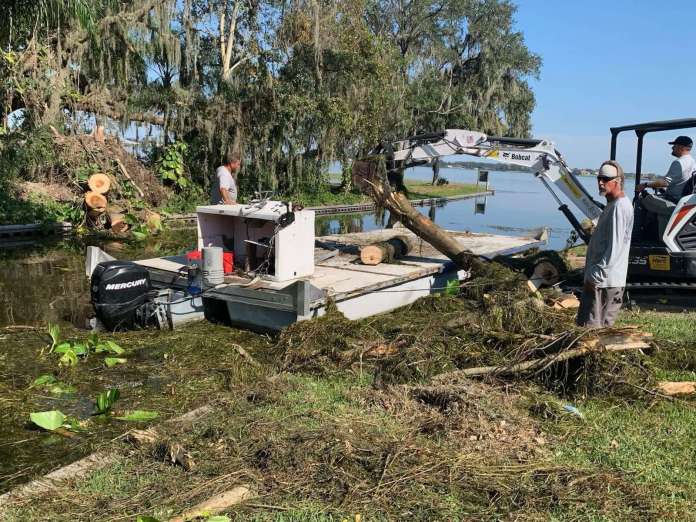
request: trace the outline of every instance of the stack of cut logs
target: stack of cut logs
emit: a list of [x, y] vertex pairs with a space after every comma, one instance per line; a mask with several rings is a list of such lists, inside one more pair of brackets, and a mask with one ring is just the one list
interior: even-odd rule
[[[120, 234], [128, 231], [129, 225], [125, 218], [126, 211], [118, 205], [109, 202], [106, 195], [112, 187], [113, 181], [107, 174], [97, 173], [90, 176], [87, 182], [89, 189], [84, 195], [84, 200], [87, 212], [87, 224], [95, 228], [102, 229], [109, 228], [115, 233]], [[151, 232], [155, 232], [161, 228], [161, 216], [157, 213], [146, 209], [136, 213], [137, 217], [144, 223]], [[121, 171], [135, 187], [140, 197], [144, 197], [144, 193], [132, 180], [123, 166], [119, 163]]]
[[111, 228], [112, 231], [118, 233], [126, 232], [129, 227], [124, 219], [124, 215], [122, 209], [118, 207], [108, 205], [108, 201], [106, 195], [111, 188], [112, 182], [109, 176], [103, 173], [97, 173], [90, 176], [88, 180], [89, 191], [85, 192], [84, 199], [87, 210], [88, 222], [96, 228]]

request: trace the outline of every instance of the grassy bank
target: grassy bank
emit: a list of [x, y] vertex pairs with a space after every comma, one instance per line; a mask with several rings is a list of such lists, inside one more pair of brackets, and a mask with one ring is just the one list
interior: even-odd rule
[[[653, 333], [659, 350], [643, 355], [601, 356], [560, 372], [546, 371], [531, 379], [478, 381], [458, 378], [435, 382], [432, 377], [457, 368], [495, 363], [529, 348], [530, 338], [572, 328], [572, 311], [542, 309], [504, 280], [496, 287], [475, 285], [460, 297], [429, 298], [389, 314], [354, 322], [335, 314], [291, 327], [277, 339], [203, 322], [176, 332], [130, 332], [109, 336], [126, 350], [126, 363], [108, 369], [94, 356], [72, 369], [56, 369], [53, 357], [40, 354], [47, 341], [43, 331], [2, 332], [10, 347], [0, 360], [0, 373], [14, 378], [0, 380], [3, 430], [0, 460], [14, 463], [15, 469], [2, 471], [16, 483], [51, 469], [64, 460], [98, 449], [118, 454], [116, 463], [4, 512], [4, 520], [134, 520], [141, 514], [164, 520], [209, 497], [244, 483], [251, 485], [259, 497], [225, 513], [233, 520], [302, 521], [382, 520], [632, 520], [687, 519], [696, 507], [696, 474], [690, 468], [696, 417], [690, 401], [667, 401], [647, 391], [653, 379], [695, 379], [696, 360], [688, 340], [694, 339], [696, 314], [673, 315], [650, 312], [623, 312], [621, 324], [636, 324]], [[106, 387], [120, 387], [121, 397], [114, 407], [116, 414], [135, 409], [158, 411], [160, 421], [210, 402], [215, 410], [187, 431], [166, 428], [159, 447], [134, 447], [114, 438], [120, 432], [149, 425], [87, 416], [77, 440], [25, 429], [30, 411], [58, 407], [77, 416], [87, 399]], [[36, 375], [50, 371], [77, 389], [77, 395], [52, 399], [30, 387]], [[194, 464], [186, 468], [171, 463], [164, 448], [181, 447]], [[567, 404], [575, 405], [582, 417], [566, 411]]]
[[[413, 181], [406, 183], [409, 193], [409, 198], [413, 200], [435, 198], [451, 197], [471, 194], [484, 191], [474, 184], [451, 183], [446, 185], [434, 186], [427, 182]], [[364, 195], [351, 192], [344, 192], [337, 190], [331, 190], [320, 193], [296, 196], [292, 199], [306, 206], [319, 206], [342, 205], [369, 203], [370, 199]]]

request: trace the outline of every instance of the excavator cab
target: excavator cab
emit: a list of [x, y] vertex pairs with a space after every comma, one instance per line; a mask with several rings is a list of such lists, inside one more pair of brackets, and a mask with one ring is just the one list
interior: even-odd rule
[[[681, 198], [675, 205], [672, 213], [666, 223], [660, 223], [658, 216], [647, 211], [640, 204], [641, 194], [634, 197], [635, 223], [629, 256], [628, 287], [650, 289], [687, 288], [696, 284], [696, 194], [694, 194], [694, 178], [687, 184]], [[611, 159], [615, 159], [619, 134], [634, 131], [637, 138], [635, 180], [636, 186], [641, 182], [644, 136], [649, 133], [682, 129], [696, 128], [696, 118], [650, 122], [611, 128]]]

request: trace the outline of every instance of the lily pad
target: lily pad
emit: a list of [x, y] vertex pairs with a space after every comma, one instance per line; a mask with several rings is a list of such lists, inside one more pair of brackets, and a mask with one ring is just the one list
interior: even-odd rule
[[44, 386], [56, 383], [57, 381], [56, 377], [51, 374], [42, 374], [33, 381], [31, 387], [35, 387]]
[[64, 414], [56, 409], [51, 411], [37, 412], [32, 412], [30, 415], [30, 419], [33, 423], [42, 428], [49, 431], [52, 431], [60, 427], [64, 424], [66, 418]]

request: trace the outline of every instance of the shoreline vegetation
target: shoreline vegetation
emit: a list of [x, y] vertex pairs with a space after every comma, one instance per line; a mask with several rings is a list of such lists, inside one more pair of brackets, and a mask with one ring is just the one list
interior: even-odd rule
[[[26, 200], [33, 203], [30, 212], [25, 208], [15, 213], [11, 212], [5, 215], [2, 224], [7, 225], [37, 223], [49, 223], [59, 221], [70, 221], [70, 214], [63, 211], [60, 204], [51, 199], [50, 192], [57, 189], [37, 184], [32, 184], [25, 194]], [[352, 205], [363, 204], [372, 202], [368, 196], [352, 191], [345, 191], [336, 186], [329, 185], [327, 189], [311, 193], [306, 193], [288, 197], [292, 201], [306, 207], [313, 206]], [[446, 198], [474, 194], [488, 191], [474, 184], [460, 183], [450, 183], [439, 185], [434, 185], [425, 181], [407, 181], [406, 186], [409, 191], [409, 200]], [[197, 205], [209, 204], [207, 198], [202, 194], [197, 198], [191, 198], [177, 201], [175, 205], [165, 205], [152, 209], [165, 214], [174, 214], [194, 212]], [[239, 201], [249, 200], [243, 197]]]
[[[95, 451], [111, 456], [104, 467], [60, 484], [47, 493], [0, 508], [3, 520], [83, 521], [116, 517], [135, 522], [138, 516], [166, 520], [217, 494], [248, 484], [257, 497], [220, 511], [232, 521], [291, 521], [495, 519], [512, 515], [522, 519], [602, 519], [619, 520], [686, 519], [696, 507], [696, 474], [683, 464], [691, 460], [696, 414], [690, 399], [674, 400], [649, 393], [656, 380], [696, 380], [696, 358], [687, 340], [694, 338], [695, 314], [669, 314], [645, 311], [622, 311], [618, 328], [636, 325], [653, 334], [657, 350], [616, 356], [602, 354], [527, 378], [464, 379], [446, 376], [461, 365], [499, 364], [540, 334], [572, 329], [572, 310], [539, 309], [504, 271], [484, 275], [483, 286], [473, 285], [458, 295], [431, 297], [385, 315], [353, 322], [336, 313], [292, 326], [276, 338], [203, 322], [173, 332], [149, 331], [102, 334], [99, 342], [122, 346], [121, 365], [107, 366], [96, 353], [72, 367], [56, 367], [57, 356], [47, 352], [45, 329], [2, 330], [6, 350], [0, 370], [15, 377], [0, 382], [3, 405], [0, 454], [6, 464], [3, 490]], [[73, 417], [70, 437], [24, 428], [31, 411], [53, 408]], [[104, 389], [121, 390], [109, 413], [90, 417], [83, 404]], [[214, 411], [183, 430], [170, 428], [164, 422], [209, 403]], [[124, 438], [121, 433], [155, 426], [156, 440]], [[87, 334], [65, 327], [61, 336], [74, 346]], [[47, 373], [56, 376], [48, 385], [31, 384]]]

